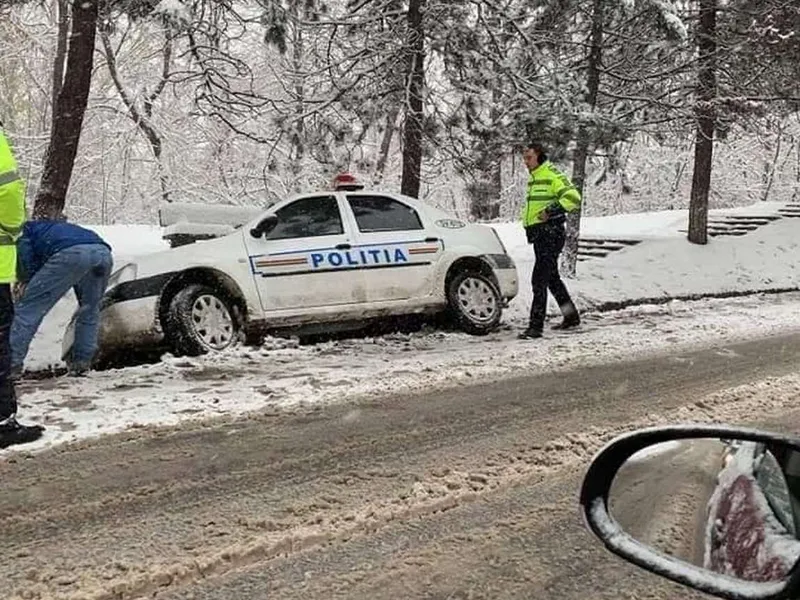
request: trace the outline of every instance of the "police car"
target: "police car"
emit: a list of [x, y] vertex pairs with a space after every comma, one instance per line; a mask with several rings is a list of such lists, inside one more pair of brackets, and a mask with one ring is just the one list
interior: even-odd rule
[[[463, 221], [412, 198], [396, 194], [364, 190], [362, 186], [348, 180], [332, 190], [300, 195], [276, 204], [227, 235], [180, 246], [139, 258], [113, 272], [104, 298], [99, 339], [100, 355], [132, 347], [166, 346], [178, 354], [195, 355], [224, 349], [243, 339], [287, 329], [359, 327], [367, 320], [418, 313], [449, 312], [460, 328], [473, 335], [487, 334], [499, 325], [504, 307], [518, 292], [517, 268], [492, 227]], [[67, 356], [74, 335], [72, 322], [64, 338], [63, 356]]]

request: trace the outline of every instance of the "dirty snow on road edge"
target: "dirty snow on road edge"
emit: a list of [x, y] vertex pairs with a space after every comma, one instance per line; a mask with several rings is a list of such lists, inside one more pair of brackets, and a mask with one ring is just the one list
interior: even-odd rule
[[583, 333], [548, 333], [545, 340], [517, 341], [513, 331], [502, 331], [483, 338], [457, 333], [432, 332], [331, 342], [310, 346], [298, 346], [290, 340], [267, 340], [262, 348], [240, 348], [217, 355], [190, 359], [169, 357], [159, 364], [94, 373], [83, 379], [64, 378], [20, 384], [20, 418], [43, 423], [49, 428], [43, 438], [23, 450], [34, 450], [65, 442], [150, 425], [172, 425], [190, 419], [236, 415], [259, 410], [273, 410], [375, 396], [465, 385], [510, 376], [557, 370], [709, 345], [800, 331], [800, 294], [771, 297], [672, 303], [666, 305], [637, 307], [588, 319]]

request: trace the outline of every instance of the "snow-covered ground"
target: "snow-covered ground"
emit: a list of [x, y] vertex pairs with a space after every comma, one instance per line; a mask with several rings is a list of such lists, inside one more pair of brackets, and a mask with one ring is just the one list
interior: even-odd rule
[[[80, 381], [66, 378], [21, 383], [21, 419], [42, 422], [49, 427], [45, 437], [25, 451], [138, 426], [177, 423], [187, 419], [289, 408], [294, 405], [332, 402], [364, 396], [456, 386], [513, 375], [569, 368], [673, 350], [686, 350], [711, 341], [721, 343], [800, 330], [800, 293], [645, 305], [599, 314], [587, 314], [583, 333], [552, 333], [534, 342], [516, 340], [514, 327], [523, 324], [531, 297], [527, 285], [534, 257], [515, 225], [499, 224], [499, 229], [521, 272], [521, 293], [508, 310], [505, 329], [483, 338], [437, 331], [298, 346], [294, 341], [269, 339], [259, 348], [239, 348], [218, 355], [192, 359], [166, 357], [160, 364], [94, 373]], [[635, 223], [652, 237], [641, 244], [580, 265], [579, 279], [567, 282], [583, 306], [609, 300], [797, 286], [800, 261], [800, 220], [783, 219], [740, 238], [715, 238], [706, 247], [691, 246], [675, 230], [685, 226], [685, 214], [663, 213], [586, 219], [584, 235], [612, 234], [627, 227], [626, 235], [636, 235]], [[118, 265], [134, 256], [164, 248], [159, 228], [143, 226], [95, 227], [115, 248]], [[75, 304], [71, 297], [61, 302], [46, 320], [33, 344], [27, 368], [45, 367], [58, 362], [61, 334]]]
[[[565, 281], [580, 307], [585, 309], [604, 304], [628, 300], [688, 297], [707, 294], [743, 291], [764, 291], [800, 287], [800, 219], [785, 218], [760, 227], [746, 235], [710, 238], [708, 244], [703, 246], [689, 244], [681, 230], [687, 227], [686, 211], [661, 211], [656, 213], [646, 213], [585, 219], [581, 236], [629, 238], [644, 240], [640, 244], [618, 250], [601, 259], [594, 259], [578, 264], [578, 279]], [[533, 254], [517, 224], [510, 223], [497, 226], [509, 251], [517, 262], [523, 284], [508, 314], [511, 319], [524, 319], [532, 294], [527, 284], [533, 265]], [[761, 215], [775, 213], [776, 205], [761, 205], [729, 210], [725, 214]], [[554, 302], [550, 297], [550, 312], [558, 312]]]
[[[688, 214], [686, 210], [662, 210], [662, 211], [609, 215], [611, 216], [585, 218], [581, 220], [581, 235], [588, 237], [615, 237], [624, 239], [630, 237], [637, 239], [673, 237], [685, 237], [685, 233], [680, 232], [688, 227]], [[784, 203], [770, 202], [761, 202], [753, 205], [724, 209], [714, 209], [709, 211], [709, 218], [728, 216], [746, 216], [750, 217], [775, 215], [779, 209], [784, 207]]]
[[256, 410], [280, 410], [299, 405], [321, 404], [380, 394], [407, 393], [485, 382], [504, 377], [612, 362], [669, 350], [684, 351], [713, 340], [715, 344], [800, 330], [800, 293], [778, 296], [671, 303], [628, 308], [588, 319], [585, 333], [554, 334], [534, 342], [517, 340], [512, 329], [479, 338], [457, 333], [426, 331], [415, 334], [329, 342], [310, 346], [298, 346], [290, 340], [268, 339], [261, 348], [239, 348], [217, 355], [191, 359], [167, 357], [160, 364], [91, 373], [86, 379], [61, 378], [21, 384], [21, 419], [43, 422], [49, 428], [41, 442], [25, 446], [26, 450], [146, 425], [175, 424], [187, 419], [240, 414]]

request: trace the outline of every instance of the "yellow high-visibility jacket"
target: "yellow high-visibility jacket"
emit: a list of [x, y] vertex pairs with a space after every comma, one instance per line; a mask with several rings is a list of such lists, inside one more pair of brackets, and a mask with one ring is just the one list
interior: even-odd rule
[[8, 142], [0, 129], [0, 284], [16, 282], [16, 264], [17, 260], [16, 243], [21, 234], [23, 225], [26, 219], [25, 200], [25, 185], [17, 170], [17, 164]]
[[525, 202], [522, 212], [521, 219], [524, 227], [529, 227], [543, 222], [541, 215], [546, 210], [550, 213], [551, 218], [560, 216], [567, 212], [577, 211], [581, 204], [581, 195], [566, 175], [562, 173], [549, 161], [545, 161], [530, 173]]

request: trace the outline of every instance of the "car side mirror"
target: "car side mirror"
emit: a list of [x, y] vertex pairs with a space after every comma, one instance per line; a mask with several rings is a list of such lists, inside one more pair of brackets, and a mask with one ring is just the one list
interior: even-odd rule
[[[800, 452], [800, 439], [746, 428], [697, 425], [646, 428], [616, 438], [596, 454], [585, 475], [579, 498], [586, 525], [612, 553], [646, 570], [683, 585], [728, 600], [780, 600], [800, 597], [800, 542], [793, 514], [800, 492], [797, 478], [785, 477], [786, 459]], [[758, 445], [765, 444], [771, 462], [767, 470]]]
[[278, 222], [278, 218], [274, 213], [263, 218], [255, 227], [250, 230], [250, 235], [255, 238], [261, 238], [262, 236], [267, 234], [274, 229]]

